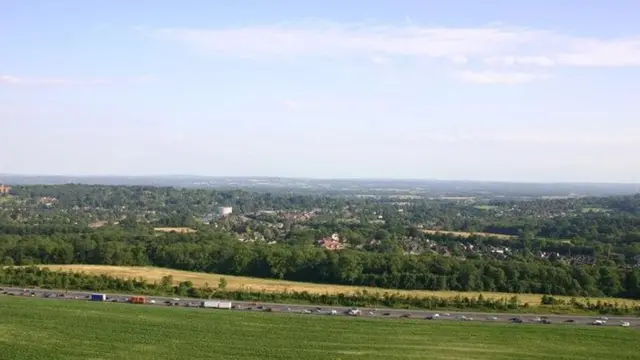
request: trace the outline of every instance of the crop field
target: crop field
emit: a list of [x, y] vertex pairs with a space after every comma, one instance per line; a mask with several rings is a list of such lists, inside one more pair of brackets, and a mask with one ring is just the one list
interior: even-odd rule
[[138, 360], [175, 359], [297, 359], [385, 359], [489, 359], [493, 360], [578, 359], [637, 359], [640, 348], [637, 330], [620, 328], [576, 327], [569, 325], [552, 325], [548, 326], [442, 321], [373, 319], [363, 318], [307, 316], [300, 314], [277, 314], [196, 309], [155, 307], [139, 305], [0, 296], [0, 353], [3, 359], [134, 359]]
[[186, 227], [157, 227], [153, 230], [160, 232], [167, 232], [186, 233], [191, 233], [196, 232], [196, 230]]
[[502, 234], [493, 233], [477, 232], [470, 232], [450, 231], [438, 230], [428, 229], [424, 229], [423, 232], [427, 234], [437, 234], [435, 233], [447, 234], [464, 237], [468, 237], [474, 235], [489, 237], [491, 236], [496, 237], [502, 239], [512, 239], [513, 236]]
[[[213, 287], [217, 286], [220, 278], [224, 277], [227, 282], [227, 289], [232, 290], [242, 289], [256, 291], [280, 292], [285, 291], [294, 291], [324, 294], [329, 293], [338, 293], [349, 294], [359, 291], [365, 290], [371, 293], [376, 292], [382, 293], [387, 292], [413, 295], [425, 297], [429, 296], [448, 297], [462, 296], [477, 297], [480, 293], [485, 298], [508, 299], [516, 295], [522, 304], [528, 303], [530, 307], [536, 307], [540, 305], [542, 295], [537, 294], [514, 294], [506, 293], [435, 291], [407, 290], [398, 290], [378, 288], [293, 282], [289, 281], [213, 274], [183, 271], [163, 268], [147, 267], [137, 267], [94, 265], [42, 265], [54, 271], [63, 271], [82, 272], [90, 274], [104, 274], [121, 278], [142, 278], [150, 282], [159, 281], [163, 276], [172, 275], [175, 282], [190, 281], [197, 286], [202, 286], [206, 283]], [[597, 298], [602, 301], [615, 302], [631, 306], [640, 305], [640, 301], [627, 299]], [[569, 297], [558, 296], [555, 298], [569, 300]], [[585, 300], [580, 298], [576, 300]]]

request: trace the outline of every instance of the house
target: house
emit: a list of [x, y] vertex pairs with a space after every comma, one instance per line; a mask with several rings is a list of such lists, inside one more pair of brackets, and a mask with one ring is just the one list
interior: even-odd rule
[[337, 241], [326, 238], [328, 239], [323, 239], [319, 241], [319, 245], [324, 248], [328, 250], [339, 250], [344, 249], [344, 245]]
[[344, 249], [344, 245], [339, 241], [339, 237], [338, 234], [332, 234], [332, 236], [330, 237], [324, 238], [318, 241], [318, 245], [323, 248], [329, 250], [340, 250]]
[[0, 185], [0, 194], [9, 194], [11, 187], [10, 186]]

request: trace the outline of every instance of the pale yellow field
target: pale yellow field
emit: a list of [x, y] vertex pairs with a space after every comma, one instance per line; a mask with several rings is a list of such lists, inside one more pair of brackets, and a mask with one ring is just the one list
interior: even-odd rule
[[153, 230], [160, 232], [167, 232], [186, 233], [190, 233], [197, 232], [197, 230], [185, 227], [157, 227]]
[[488, 237], [493, 236], [502, 239], [510, 239], [514, 237], [508, 235], [502, 234], [491, 233], [477, 232], [468, 232], [450, 231], [436, 230], [428, 229], [424, 229], [423, 232], [429, 234], [434, 234], [438, 233], [445, 234], [449, 234], [457, 236], [468, 237], [472, 235], [476, 235]]
[[[142, 278], [150, 282], [159, 281], [163, 276], [172, 275], [175, 282], [186, 281], [191, 281], [197, 286], [202, 286], [206, 283], [215, 288], [218, 284], [220, 278], [224, 277], [227, 281], [227, 290], [243, 289], [257, 291], [280, 292], [285, 291], [306, 291], [312, 293], [341, 293], [348, 294], [363, 290], [382, 293], [389, 292], [422, 297], [435, 296], [447, 298], [459, 295], [463, 296], [476, 297], [481, 293], [473, 292], [433, 291], [407, 290], [397, 290], [378, 288], [304, 283], [279, 280], [190, 272], [163, 268], [147, 267], [126, 267], [99, 265], [48, 265], [42, 266], [55, 271], [62, 271], [83, 272], [93, 274], [105, 274], [116, 277], [127, 278]], [[486, 293], [482, 293], [483, 297], [497, 299], [504, 298], [509, 299], [516, 294], [522, 304], [527, 303], [531, 306], [539, 306], [542, 295], [532, 294]], [[616, 301], [621, 304], [626, 304], [630, 306], [640, 306], [640, 301], [624, 299], [599, 298], [599, 300], [612, 302]], [[569, 299], [569, 297], [558, 296], [555, 298]]]

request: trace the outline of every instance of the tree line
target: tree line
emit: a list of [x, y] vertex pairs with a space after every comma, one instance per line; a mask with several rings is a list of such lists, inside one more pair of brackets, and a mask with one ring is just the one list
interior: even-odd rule
[[[428, 296], [422, 297], [401, 294], [396, 292], [374, 293], [363, 290], [348, 294], [320, 294], [294, 291], [274, 292], [243, 290], [229, 290], [225, 288], [225, 281], [223, 277], [215, 288], [206, 283], [204, 287], [195, 287], [191, 281], [175, 283], [171, 276], [165, 276], [158, 282], [150, 283], [142, 279], [124, 279], [110, 276], [68, 272], [55, 272], [46, 268], [32, 267], [0, 267], [0, 283], [13, 286], [123, 293], [159, 296], [178, 296], [207, 299], [225, 299], [230, 300], [281, 303], [293, 302], [320, 305], [375, 308], [377, 307], [414, 309], [445, 309], [488, 311], [530, 312], [534, 310], [527, 304], [522, 304], [517, 296], [506, 298], [485, 298], [481, 294], [476, 297], [463, 296], [445, 297]], [[621, 315], [640, 314], [640, 307], [632, 307], [614, 302], [565, 300], [556, 299], [551, 296], [544, 296], [541, 301], [541, 310], [559, 312], [580, 310], [586, 312]]]
[[437, 290], [524, 293], [576, 296], [606, 296], [639, 299], [640, 295], [640, 268], [621, 268], [615, 264], [585, 265], [569, 265], [558, 261], [519, 259], [498, 260], [485, 258], [467, 259], [429, 254], [407, 256], [400, 252], [383, 253], [349, 250], [334, 252], [311, 246], [296, 246], [280, 244], [240, 243], [232, 234], [221, 232], [182, 234], [171, 233], [163, 235], [107, 230], [88, 233], [22, 236], [14, 235], [0, 235], [0, 261], [6, 265], [60, 264], [90, 264], [142, 266], [149, 265], [183, 270], [319, 283], [352, 285], [414, 290]]

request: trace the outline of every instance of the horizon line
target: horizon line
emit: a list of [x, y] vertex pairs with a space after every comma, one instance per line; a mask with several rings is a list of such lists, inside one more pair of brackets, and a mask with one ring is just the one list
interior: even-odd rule
[[559, 184], [592, 185], [635, 185], [640, 186], [640, 181], [528, 181], [506, 180], [483, 180], [461, 179], [454, 180], [450, 179], [424, 178], [387, 178], [365, 177], [306, 177], [284, 176], [264, 176], [256, 175], [252, 176], [222, 175], [200, 175], [168, 174], [160, 175], [156, 174], [148, 175], [79, 174], [30, 174], [0, 173], [0, 177], [19, 177], [32, 178], [45, 177], [68, 178], [144, 178], [194, 178], [227, 179], [231, 178], [240, 179], [271, 179], [325, 181], [398, 181], [402, 182], [415, 181], [431, 182], [486, 183], [519, 184], [546, 184], [550, 185]]

